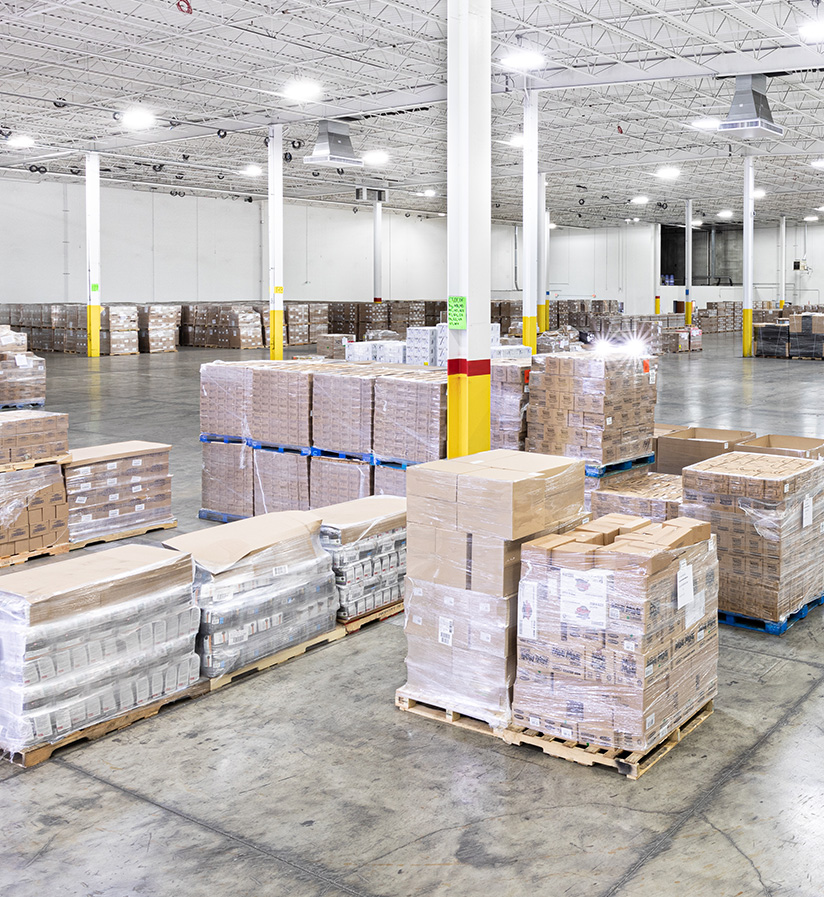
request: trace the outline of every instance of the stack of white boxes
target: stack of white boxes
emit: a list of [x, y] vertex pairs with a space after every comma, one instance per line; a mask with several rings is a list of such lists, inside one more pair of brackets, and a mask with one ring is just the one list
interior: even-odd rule
[[407, 364], [420, 366], [435, 365], [437, 361], [437, 327], [409, 327], [407, 331], [406, 346], [406, 360]]

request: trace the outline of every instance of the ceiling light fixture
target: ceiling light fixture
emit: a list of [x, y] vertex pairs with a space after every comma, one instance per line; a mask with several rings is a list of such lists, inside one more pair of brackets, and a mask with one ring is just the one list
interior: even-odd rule
[[633, 220], [633, 222], [637, 223], [638, 222], [641, 220], [637, 217], [634, 217]]
[[798, 34], [802, 41], [806, 43], [819, 43], [824, 42], [824, 21], [816, 19], [812, 21], [807, 22], [799, 27]]
[[156, 118], [153, 112], [143, 107], [133, 107], [122, 113], [120, 120], [121, 124], [128, 130], [145, 130], [153, 127], [156, 123]]
[[704, 224], [702, 219], [693, 219], [691, 222], [691, 226], [694, 227], [700, 227]]
[[546, 61], [545, 57], [537, 51], [519, 48], [511, 51], [505, 56], [501, 58], [500, 62], [503, 67], [510, 70], [519, 71], [531, 71], [539, 69], [543, 67]]
[[809, 215], [811, 216], [806, 216], [803, 218], [804, 222], [810, 222], [808, 223], [816, 222], [819, 220], [819, 216]]
[[241, 170], [240, 174], [250, 177], [258, 177], [262, 175], [263, 171], [261, 167], [255, 164], [249, 164]]
[[817, 207], [816, 206], [815, 211], [820, 212], [824, 212], [824, 206], [820, 206], [822, 207]]
[[717, 217], [724, 219], [729, 219], [733, 217], [733, 212], [730, 210], [722, 210], [717, 213]]
[[285, 84], [282, 91], [282, 96], [287, 99], [300, 103], [317, 102], [322, 98], [323, 92], [322, 85], [318, 82], [300, 79], [291, 81]]
[[655, 176], [664, 180], [674, 180], [678, 178], [681, 172], [680, 168], [673, 166], [665, 166], [655, 172]]
[[692, 127], [701, 130], [706, 130], [708, 131], [717, 130], [721, 123], [720, 119], [713, 117], [705, 117], [694, 120], [691, 124]]
[[810, 164], [811, 166], [818, 169], [824, 169], [824, 158], [814, 159]]
[[422, 195], [425, 197], [431, 198], [436, 196], [437, 194], [436, 190], [429, 188], [431, 189], [428, 189], [424, 190]]
[[438, 212], [438, 217], [446, 217], [446, 213], [440, 212], [439, 214]]
[[558, 227], [557, 223], [553, 222], [549, 222], [548, 227], [548, 229], [552, 230], [557, 228]]
[[519, 132], [513, 134], [508, 142], [508, 145], [517, 148], [523, 148], [525, 143], [524, 133]]
[[22, 134], [12, 134], [6, 141], [6, 146], [16, 149], [26, 149], [34, 146], [34, 139], [28, 135]]
[[365, 165], [378, 166], [386, 165], [389, 161], [390, 157], [384, 150], [372, 150], [367, 152], [362, 156], [362, 160]]
[[766, 191], [762, 188], [755, 188], [752, 193], [753, 199], [763, 199], [766, 195]]
[[637, 205], [645, 205], [649, 203], [649, 198], [645, 196], [635, 196], [630, 201], [631, 203]]

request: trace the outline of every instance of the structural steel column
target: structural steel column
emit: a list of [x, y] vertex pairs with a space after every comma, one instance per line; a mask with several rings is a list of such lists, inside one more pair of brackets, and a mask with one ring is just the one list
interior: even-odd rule
[[382, 302], [382, 203], [376, 200], [374, 203], [373, 226], [373, 301], [378, 302]]
[[782, 310], [785, 306], [786, 294], [786, 217], [781, 215], [779, 229], [779, 265], [778, 292], [779, 306]]
[[523, 344], [529, 346], [533, 354], [537, 351], [537, 316], [539, 285], [539, 226], [538, 218], [540, 205], [538, 191], [538, 94], [525, 88], [523, 103], [523, 134], [524, 138], [522, 183], [523, 267]]
[[448, 199], [447, 233], [448, 243], [447, 276], [449, 315], [448, 399], [448, 456], [455, 457], [486, 450], [490, 444], [490, 385], [491, 187], [491, 9], [488, 0], [448, 0], [447, 99], [447, 177]]
[[754, 180], [753, 157], [748, 155], [744, 159], [743, 224], [743, 356], [749, 358], [752, 354], [753, 324], [753, 274], [754, 260], [753, 256], [754, 198]]
[[661, 299], [660, 295], [661, 275], [661, 225], [656, 223], [653, 227], [653, 281], [654, 311], [656, 315], [661, 313]]
[[685, 321], [687, 325], [691, 325], [692, 321], [693, 304], [691, 295], [692, 283], [692, 200], [687, 200], [685, 204]]
[[85, 156], [85, 201], [86, 223], [87, 279], [87, 357], [100, 357], [100, 329], [101, 307], [100, 278], [100, 158], [98, 153], [90, 152]]
[[283, 261], [283, 162], [282, 146], [283, 130], [282, 125], [270, 125], [268, 135], [268, 247], [269, 283], [270, 358], [274, 360], [283, 360], [284, 286]]
[[537, 313], [538, 333], [548, 330], [547, 274], [548, 244], [548, 214], [546, 208], [546, 176], [543, 172], [537, 176], [538, 204], [538, 266]]

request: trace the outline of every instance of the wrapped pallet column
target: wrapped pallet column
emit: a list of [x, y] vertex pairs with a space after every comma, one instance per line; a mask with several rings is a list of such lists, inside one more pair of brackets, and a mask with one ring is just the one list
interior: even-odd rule
[[584, 494], [584, 465], [576, 460], [499, 450], [457, 459], [443, 460], [410, 467], [407, 472], [407, 574], [405, 598], [408, 682], [398, 693], [398, 699], [424, 702], [440, 708], [457, 711], [499, 727], [509, 723], [512, 685], [515, 673], [515, 613], [522, 544], [538, 534], [558, 531], [581, 520]]
[[491, 448], [524, 450], [527, 432], [527, 421], [528, 387], [531, 358], [501, 358], [491, 361]]
[[104, 551], [80, 554], [67, 560], [4, 575], [0, 584], [0, 747], [13, 754], [40, 744], [56, 742], [74, 732], [121, 715], [187, 688], [199, 678], [199, 662], [194, 650], [199, 617], [192, 598], [193, 567], [190, 555], [147, 546], [127, 545]]
[[178, 536], [166, 542], [167, 547], [192, 554], [196, 563], [195, 598], [202, 615], [198, 643], [203, 675], [213, 678], [232, 672], [261, 659], [330, 631], [335, 627], [338, 602], [330, 556], [322, 549], [319, 539], [320, 521], [315, 514], [303, 512], [286, 512], [257, 517]]
[[682, 493], [682, 480], [680, 476], [652, 473], [642, 473], [623, 478], [613, 484], [611, 478], [607, 478], [604, 485], [597, 491], [593, 491], [590, 496], [592, 515], [598, 517], [612, 513], [620, 513], [644, 517], [660, 522], [678, 517], [680, 513]]

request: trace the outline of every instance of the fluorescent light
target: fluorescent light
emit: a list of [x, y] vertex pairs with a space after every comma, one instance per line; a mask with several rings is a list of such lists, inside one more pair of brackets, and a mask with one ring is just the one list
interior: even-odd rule
[[25, 149], [34, 146], [34, 139], [28, 135], [20, 134], [14, 134], [6, 139], [6, 145], [12, 148], [19, 149]]
[[673, 166], [666, 166], [659, 169], [655, 174], [656, 177], [665, 180], [676, 180], [681, 174], [680, 168]]
[[514, 134], [513, 134], [507, 144], [513, 147], [520, 148], [524, 147], [525, 141], [524, 134], [519, 132]]
[[766, 195], [766, 191], [762, 188], [757, 188], [753, 190], [752, 195], [754, 199], [763, 199]]
[[798, 33], [800, 38], [807, 43], [820, 43], [824, 41], [824, 21], [816, 20], [808, 22], [800, 26]]
[[521, 49], [517, 49], [510, 52], [500, 60], [501, 64], [504, 68], [519, 71], [529, 71], [539, 69], [543, 67], [546, 61], [545, 57], [537, 51]]
[[710, 117], [705, 117], [694, 120], [690, 125], [694, 128], [702, 130], [717, 130], [721, 122], [718, 118]]
[[241, 170], [240, 174], [250, 177], [258, 177], [262, 175], [263, 171], [261, 167], [255, 164], [249, 164]]
[[134, 107], [127, 110], [121, 115], [120, 122], [126, 129], [133, 130], [143, 130], [148, 129], [154, 126], [156, 122], [156, 116], [149, 110], [142, 107]]
[[733, 212], [730, 210], [722, 210], [717, 213], [717, 217], [725, 219], [729, 219], [733, 217]]
[[315, 81], [299, 79], [288, 82], [284, 85], [282, 92], [283, 97], [298, 103], [313, 102], [319, 101], [322, 97], [323, 91], [322, 85]]
[[438, 217], [446, 217], [446, 213], [441, 213], [443, 212], [439, 213], [438, 212]]
[[431, 188], [429, 189], [424, 190], [422, 195], [429, 198], [434, 197], [437, 195], [437, 191]]
[[640, 221], [640, 218], [636, 217], [635, 217], [632, 219], [634, 223], [636, 223]]
[[824, 168], [824, 158], [820, 158], [812, 161], [810, 165], [815, 168], [820, 169]]
[[824, 212], [824, 206], [820, 207], [816, 207], [815, 211], [822, 212]]
[[630, 218], [625, 218], [625, 223], [632, 223], [632, 219]]
[[554, 222], [549, 222], [547, 226], [549, 230], [556, 229], [558, 225]]
[[691, 222], [691, 226], [694, 227], [700, 227], [704, 224], [702, 219], [693, 219]]
[[819, 220], [819, 216], [809, 215], [811, 216], [806, 216], [803, 218], [804, 222], [816, 222]]
[[630, 202], [637, 205], [645, 205], [649, 203], [649, 198], [645, 196], [636, 196], [631, 199]]
[[362, 160], [366, 165], [379, 166], [386, 165], [389, 161], [389, 154], [382, 150], [372, 150], [367, 152], [362, 156]]

